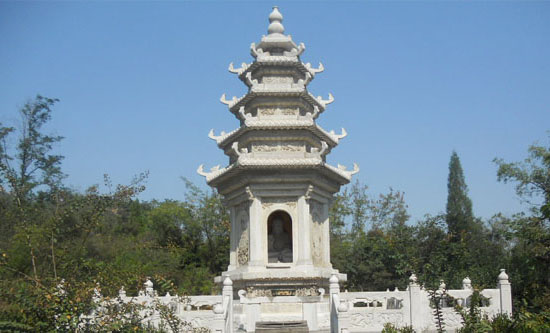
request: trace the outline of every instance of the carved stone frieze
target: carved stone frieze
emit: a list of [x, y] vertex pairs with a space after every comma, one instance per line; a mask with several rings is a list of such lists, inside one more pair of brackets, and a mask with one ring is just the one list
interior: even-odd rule
[[257, 288], [251, 287], [247, 287], [246, 297], [248, 298], [263, 297], [272, 297], [272, 293], [271, 289]]
[[290, 152], [305, 152], [306, 148], [304, 143], [296, 141], [292, 142], [270, 142], [254, 143], [252, 146], [252, 152], [275, 152], [279, 151]]
[[403, 313], [399, 312], [378, 312], [380, 311], [372, 312], [366, 312], [362, 311], [360, 312], [356, 312], [351, 314], [350, 319], [351, 326], [355, 328], [361, 328], [377, 326], [382, 326], [386, 323], [391, 323], [397, 325], [403, 324], [404, 318]]
[[237, 211], [238, 220], [236, 221], [239, 227], [240, 233], [237, 249], [237, 258], [238, 264], [242, 266], [247, 264], [249, 260], [249, 216], [247, 212], [248, 202], [244, 202], [237, 206], [240, 208]]
[[283, 204], [288, 206], [292, 208], [296, 208], [296, 199], [292, 198], [265, 198], [263, 199], [262, 200], [262, 206], [264, 209], [269, 208], [274, 205], [277, 204]]
[[312, 286], [310, 287], [300, 288], [296, 290], [295, 295], [298, 296], [319, 296], [320, 294], [317, 286]]
[[299, 108], [295, 107], [260, 107], [258, 108], [260, 116], [272, 116], [276, 115], [291, 116], [297, 116], [299, 113]]
[[262, 83], [267, 84], [289, 84], [294, 83], [294, 78], [291, 76], [264, 76], [262, 79]]
[[309, 286], [295, 289], [291, 288], [287, 289], [264, 287], [266, 288], [258, 287], [247, 287], [246, 292], [246, 297], [249, 298], [262, 297], [285, 296], [297, 296], [301, 297], [314, 296], [320, 296], [319, 288], [315, 285], [311, 285], [313, 286]]

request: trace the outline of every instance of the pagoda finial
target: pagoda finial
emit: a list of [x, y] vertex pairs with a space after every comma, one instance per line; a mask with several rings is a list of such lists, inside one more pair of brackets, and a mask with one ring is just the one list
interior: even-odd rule
[[274, 6], [272, 11], [269, 16], [269, 21], [270, 23], [268, 27], [268, 34], [283, 34], [284, 32], [284, 27], [282, 24], [283, 17], [281, 13], [279, 11], [277, 6]]

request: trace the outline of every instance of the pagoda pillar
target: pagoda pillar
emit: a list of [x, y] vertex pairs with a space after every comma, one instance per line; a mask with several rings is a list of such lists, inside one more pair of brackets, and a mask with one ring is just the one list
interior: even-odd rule
[[298, 219], [298, 232], [299, 240], [298, 242], [299, 246], [298, 251], [297, 260], [296, 264], [303, 266], [313, 266], [311, 251], [310, 217], [310, 213], [308, 200], [306, 200], [306, 195], [301, 195], [297, 201]]
[[257, 267], [265, 267], [264, 259], [263, 242], [263, 237], [258, 237], [258, 235], [263, 235], [262, 220], [262, 209], [260, 200], [255, 196], [251, 199], [250, 212], [250, 234], [256, 237], [250, 237], [250, 259], [248, 264], [250, 268]]

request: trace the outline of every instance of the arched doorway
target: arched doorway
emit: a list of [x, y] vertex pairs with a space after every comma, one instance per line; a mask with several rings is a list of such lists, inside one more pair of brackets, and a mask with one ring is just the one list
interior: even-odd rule
[[292, 229], [292, 220], [290, 216], [286, 211], [278, 210], [273, 212], [269, 215], [267, 223], [268, 241], [268, 263], [289, 263], [293, 261]]

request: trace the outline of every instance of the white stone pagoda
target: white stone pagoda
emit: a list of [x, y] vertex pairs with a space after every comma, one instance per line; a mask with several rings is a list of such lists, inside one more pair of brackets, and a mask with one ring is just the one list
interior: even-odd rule
[[218, 137], [212, 129], [209, 135], [229, 158], [229, 165], [223, 168], [216, 166], [208, 172], [200, 166], [197, 172], [206, 177], [207, 183], [218, 190], [230, 211], [231, 222], [230, 263], [226, 272], [216, 279], [219, 284], [223, 277], [229, 277], [237, 289], [246, 289], [248, 297], [285, 295], [308, 296], [318, 295], [318, 289], [328, 287], [329, 279], [336, 272], [342, 282], [347, 277], [333, 269], [330, 261], [329, 230], [329, 209], [333, 195], [360, 170], [356, 164], [352, 170], [340, 165], [333, 167], [326, 162], [326, 157], [347, 133], [343, 128], [341, 134], [325, 131], [315, 121], [334, 99], [330, 93], [328, 100], [313, 96], [306, 88], [316, 74], [324, 70], [321, 63], [317, 69], [299, 59], [305, 48], [304, 44], [297, 45], [290, 36], [284, 34], [283, 17], [276, 6], [269, 16], [268, 35], [262, 37], [259, 44], [252, 43], [250, 51], [255, 60], [249, 64], [243, 63], [239, 69], [229, 64], [229, 71], [236, 74], [249, 89], [243, 97], [228, 99], [223, 94], [221, 100], [240, 122], [240, 127], [228, 133], [223, 132]]

